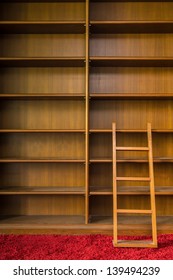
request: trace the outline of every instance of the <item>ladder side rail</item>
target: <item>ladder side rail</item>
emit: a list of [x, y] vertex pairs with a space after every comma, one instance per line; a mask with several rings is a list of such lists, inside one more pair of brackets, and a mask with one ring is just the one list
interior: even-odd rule
[[157, 244], [157, 233], [156, 216], [156, 210], [155, 195], [154, 178], [153, 161], [152, 141], [151, 123], [148, 123], [147, 126], [148, 144], [149, 150], [148, 157], [149, 163], [149, 167], [150, 185], [150, 199], [152, 214], [151, 216], [152, 220], [152, 234], [153, 242], [156, 246]]

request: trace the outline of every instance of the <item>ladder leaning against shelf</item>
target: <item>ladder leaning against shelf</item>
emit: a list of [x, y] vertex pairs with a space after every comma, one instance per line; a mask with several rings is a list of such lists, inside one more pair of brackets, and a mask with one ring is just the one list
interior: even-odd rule
[[[116, 123], [112, 123], [112, 137], [113, 159], [113, 245], [116, 247], [157, 247], [157, 236], [156, 213], [155, 199], [154, 178], [153, 165], [152, 144], [152, 140], [151, 125], [149, 122], [147, 126], [148, 143], [148, 147], [121, 147], [116, 145]], [[148, 181], [150, 185], [150, 205], [151, 205], [150, 209], [120, 209], [118, 208], [117, 199], [117, 181]], [[118, 214], [123, 214], [121, 215], [128, 214], [151, 215], [152, 239], [153, 240], [118, 240]], [[117, 151], [144, 151], [148, 152], [149, 173], [149, 177], [119, 177], [117, 174]]]

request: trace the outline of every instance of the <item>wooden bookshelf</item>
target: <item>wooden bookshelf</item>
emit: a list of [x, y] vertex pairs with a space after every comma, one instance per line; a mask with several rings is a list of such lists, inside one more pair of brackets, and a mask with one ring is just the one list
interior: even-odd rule
[[[93, 0], [67, 0], [61, 1], [49, 0], [22, 0], [8, 1], [0, 0], [0, 147], [0, 233], [112, 233], [112, 142], [111, 137], [113, 121], [117, 123], [117, 139], [119, 146], [138, 147], [147, 145], [145, 135], [148, 121], [152, 126], [153, 148], [158, 228], [158, 233], [173, 233], [173, 177], [172, 173], [173, 155], [173, 85], [172, 81], [173, 73], [173, 1]], [[118, 186], [119, 208], [131, 209], [138, 207], [142, 211], [148, 204], [148, 182], [120, 182]], [[147, 177], [147, 158], [140, 152], [120, 151], [117, 156], [119, 177], [134, 177], [136, 172], [142, 177]], [[150, 234], [150, 223], [148, 217], [141, 219], [132, 214], [127, 225], [123, 215], [120, 219], [120, 233], [129, 234]]]
[[[112, 212], [112, 136], [111, 124], [114, 120], [117, 124], [117, 139], [119, 146], [146, 146], [146, 139], [144, 139], [147, 121], [152, 123], [156, 200], [157, 201], [157, 215], [166, 215], [171, 213], [172, 198], [171, 168], [172, 168], [172, 124], [169, 112], [172, 112], [172, 93], [173, 89], [171, 83], [173, 72], [172, 72], [172, 27], [173, 19], [168, 9], [172, 8], [172, 2], [161, 2], [160, 1], [90, 1], [90, 221], [94, 223], [96, 217], [102, 213], [103, 217], [110, 217]], [[148, 195], [147, 184], [136, 182], [118, 182], [119, 208], [133, 208], [145, 209], [148, 204]], [[134, 152], [119, 152], [118, 162], [118, 172], [120, 176], [135, 177], [135, 171], [141, 177], [147, 177], [147, 160], [143, 154], [138, 155]], [[97, 222], [103, 223], [107, 218], [96, 218]], [[128, 228], [129, 225], [123, 226]]]
[[[0, 58], [0, 83], [1, 114], [0, 123], [0, 135], [1, 149], [0, 154], [1, 176], [0, 182], [1, 218], [2, 223], [0, 227], [1, 231], [15, 230], [19, 231], [29, 226], [32, 233], [32, 227], [38, 222], [44, 232], [46, 224], [57, 224], [57, 229], [62, 228], [62, 224], [74, 224], [76, 228], [85, 224], [86, 209], [85, 202], [86, 198], [85, 175], [86, 156], [85, 139], [86, 131], [85, 127], [86, 95], [85, 80], [86, 72], [86, 6], [85, 1], [72, 1], [7, 1], [0, 1], [0, 29], [1, 33]], [[9, 215], [8, 219], [4, 220], [3, 215]]]

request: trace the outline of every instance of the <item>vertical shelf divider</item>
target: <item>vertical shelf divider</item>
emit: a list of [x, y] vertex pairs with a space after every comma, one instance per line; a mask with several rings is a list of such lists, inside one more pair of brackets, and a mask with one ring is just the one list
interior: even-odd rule
[[85, 32], [86, 30], [85, 38], [86, 42], [85, 43], [85, 88], [85, 224], [88, 224], [89, 216], [89, 0], [86, 0], [86, 4], [85, 2], [86, 7]]

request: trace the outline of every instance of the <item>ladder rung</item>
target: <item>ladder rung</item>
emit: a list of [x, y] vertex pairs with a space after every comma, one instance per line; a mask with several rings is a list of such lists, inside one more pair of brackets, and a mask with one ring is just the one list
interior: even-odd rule
[[157, 244], [156, 244], [151, 240], [118, 240], [118, 242], [117, 243], [113, 242], [113, 245], [116, 247], [144, 247], [157, 248]]
[[152, 210], [148, 210], [144, 209], [140, 210], [142, 209], [117, 209], [117, 213], [121, 214], [125, 213], [123, 214], [152, 214]]
[[147, 147], [116, 147], [116, 150], [119, 151], [149, 151], [149, 148]]
[[150, 181], [150, 178], [148, 177], [116, 177], [115, 179], [118, 181]]

